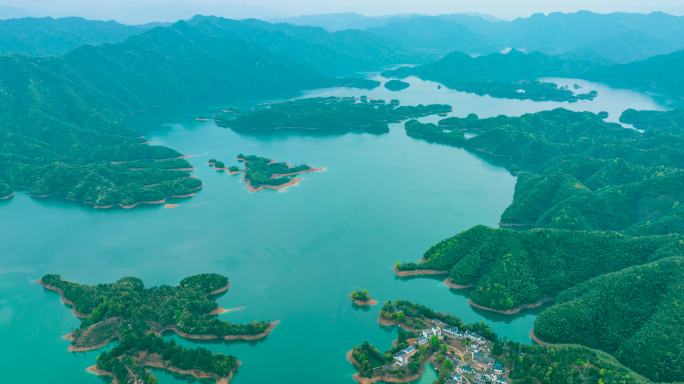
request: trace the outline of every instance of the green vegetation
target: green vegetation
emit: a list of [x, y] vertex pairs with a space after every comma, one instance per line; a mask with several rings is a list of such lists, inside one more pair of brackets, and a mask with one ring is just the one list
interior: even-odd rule
[[467, 324], [457, 317], [452, 315], [433, 311], [427, 307], [422, 305], [400, 300], [401, 301], [387, 302], [384, 304], [380, 314], [381, 319], [397, 324], [407, 329], [423, 329], [431, 326], [431, 320], [437, 320], [442, 322], [448, 326], [457, 328], [462, 331], [467, 331], [476, 333], [486, 339], [492, 341], [497, 341], [497, 336], [491, 328], [483, 322], [477, 323]]
[[119, 339], [119, 345], [98, 357], [97, 368], [112, 374], [118, 382], [130, 382], [140, 378], [145, 383], [156, 383], [155, 379], [146, 371], [146, 367], [159, 368], [190, 375], [205, 374], [217, 379], [232, 375], [239, 365], [233, 356], [212, 355], [207, 349], [190, 350], [162, 339], [161, 334], [165, 332], [174, 332], [185, 338], [195, 340], [224, 340], [243, 339], [250, 340], [264, 337], [272, 327], [268, 322], [255, 322], [243, 325], [225, 322], [216, 318], [217, 305], [214, 298], [228, 290], [228, 279], [222, 275], [204, 274], [184, 278], [178, 287], [164, 286], [145, 288], [141, 280], [131, 277], [121, 278], [117, 283], [88, 286], [62, 280], [59, 275], [45, 275], [40, 282], [45, 288], [59, 293], [65, 302], [69, 303], [81, 321], [80, 328], [71, 333], [72, 351], [83, 351], [100, 349], [115, 339]]
[[398, 91], [409, 88], [411, 84], [400, 80], [394, 79], [385, 83], [385, 88], [392, 91]]
[[[300, 180], [294, 177], [304, 173], [320, 171], [321, 169], [311, 167], [305, 164], [296, 166], [291, 166], [287, 163], [283, 162], [276, 162], [268, 158], [251, 155], [245, 155], [241, 154], [237, 156], [237, 160], [243, 164], [245, 168], [245, 174], [244, 178], [248, 188], [252, 191], [258, 191], [264, 189], [280, 189], [294, 184]], [[231, 172], [237, 172], [241, 170], [237, 167], [230, 167]]]
[[366, 87], [375, 86], [377, 82], [336, 77], [399, 60], [404, 56], [377, 39], [353, 32], [333, 34], [320, 30], [283, 25], [274, 25], [254, 20], [236, 21], [212, 17], [197, 17], [166, 27], [156, 27], [119, 43], [96, 46], [82, 46], [63, 55], [37, 58], [9, 55], [0, 57], [0, 115], [0, 185], [8, 184], [13, 191], [24, 190], [33, 195], [73, 201], [101, 207], [118, 206], [130, 207], [142, 202], [159, 202], [173, 196], [186, 196], [201, 187], [201, 182], [190, 176], [191, 165], [172, 149], [148, 144], [140, 133], [128, 129], [123, 122], [127, 115], [157, 107], [178, 105], [190, 101], [213, 99], [249, 100], [289, 96], [301, 90], [342, 84]]
[[373, 305], [378, 304], [371, 296], [367, 289], [355, 289], [351, 294], [351, 298], [354, 304], [359, 305]]
[[594, 66], [588, 63], [568, 61], [536, 52], [527, 54], [514, 50], [506, 54], [493, 54], [485, 56], [473, 57], [457, 52], [451, 54], [436, 62], [415, 67], [403, 67], [396, 70], [385, 72], [385, 76], [399, 77], [416, 76], [426, 80], [436, 81], [456, 90], [501, 98], [520, 99], [528, 99], [538, 101], [560, 101], [575, 102], [581, 100], [591, 100], [598, 94], [594, 91], [583, 94], [576, 94], [568, 87], [559, 87], [555, 84], [536, 81], [540, 77], [569, 75], [585, 71]]
[[535, 334], [543, 340], [555, 343], [577, 343], [612, 353], [619, 361], [655, 381], [662, 382], [681, 381], [684, 376], [684, 356], [680, 353], [684, 347], [684, 319], [681, 315], [684, 310], [684, 257], [674, 257], [600, 276], [567, 290], [558, 296], [556, 304], [541, 314], [535, 322]]
[[437, 105], [399, 106], [396, 102], [388, 104], [381, 100], [370, 100], [363, 98], [359, 101], [352, 98], [327, 97], [329, 98], [309, 98], [271, 104], [244, 114], [221, 114], [216, 116], [217, 123], [241, 133], [257, 133], [290, 132], [318, 134], [342, 134], [351, 132], [380, 134], [389, 132], [388, 124], [400, 122], [407, 119], [450, 112], [452, 107], [445, 105]]
[[409, 263], [398, 265], [399, 271], [423, 269], [449, 270], [449, 280], [456, 284], [474, 287], [470, 298], [477, 304], [499, 310], [510, 310], [528, 304], [538, 303], [554, 297], [564, 290], [599, 275], [684, 252], [684, 238], [677, 236], [661, 236], [631, 237], [614, 232], [557, 230], [553, 229], [535, 229], [528, 231], [518, 231], [477, 226], [439, 243], [428, 250], [419, 264]]
[[99, 45], [107, 43], [118, 43], [133, 35], [145, 32], [150, 29], [150, 25], [133, 26], [125, 25], [112, 21], [87, 20], [79, 17], [53, 18], [49, 17], [41, 18], [25, 17], [0, 21], [0, 54], [20, 54], [34, 56], [59, 55], [84, 45]]
[[[679, 202], [684, 200], [684, 174], [682, 158], [684, 154], [684, 136], [668, 131], [653, 130], [642, 133], [603, 121], [598, 115], [586, 112], [572, 112], [561, 109], [515, 117], [502, 116], [480, 120], [474, 115], [463, 118], [447, 118], [434, 125], [409, 121], [406, 125], [407, 134], [412, 137], [465, 148], [491, 161], [504, 166], [519, 176], [513, 203], [502, 215], [502, 225], [517, 227], [547, 227], [582, 230], [608, 230], [625, 231], [635, 234], [663, 234], [684, 232], [684, 213]], [[474, 137], [466, 139], [464, 133], [473, 133]]]
[[[671, 382], [684, 380], [683, 363], [678, 353], [684, 347], [684, 337], [681, 333], [682, 256], [684, 252], [684, 212], [680, 202], [684, 200], [684, 122], [681, 111], [625, 111], [620, 121], [634, 125], [636, 130], [603, 121], [605, 114], [579, 113], [559, 109], [515, 117], [480, 119], [476, 116], [444, 119], [437, 124], [406, 123], [407, 134], [415, 138], [464, 148], [505, 167], [519, 176], [513, 202], [501, 216], [501, 225], [512, 229], [473, 228], [431, 247], [419, 263], [399, 264], [398, 270], [434, 269], [450, 271], [449, 279], [456, 284], [473, 287], [471, 298], [473, 303], [509, 313], [550, 300], [557, 302], [540, 315], [535, 325], [536, 334], [543, 340], [554, 343], [577, 343], [611, 353], [620, 363], [653, 380]], [[609, 366], [578, 364], [568, 366], [571, 357], [588, 351], [565, 349], [533, 354], [543, 362], [531, 362], [527, 370], [538, 379], [545, 360], [561, 360], [557, 364], [560, 381], [546, 377], [541, 382], [582, 382], [580, 377], [593, 377], [604, 370], [622, 375], [614, 363], [603, 358], [595, 360]], [[640, 378], [626, 373], [622, 382], [643, 382]], [[525, 383], [539, 381], [524, 379]]]
[[513, 343], [507, 343], [505, 357], [511, 367], [510, 377], [512, 384], [555, 384], [559, 383], [576, 384], [594, 383], [599, 384], [646, 384], [650, 381], [624, 367], [612, 357], [607, 354], [584, 347], [575, 345], [557, 345], [546, 347], [517, 345]]
[[[489, 354], [492, 349], [492, 342], [498, 344], [496, 336], [490, 328], [483, 323], [473, 324], [465, 324], [455, 316], [435, 312], [423, 306], [405, 301], [385, 302], [380, 315], [381, 323], [399, 326], [398, 339], [394, 342], [391, 349], [383, 353], [367, 342], [355, 347], [351, 352], [351, 359], [361, 378], [370, 378], [381, 381], [405, 380], [414, 379], [429, 360], [440, 373], [439, 383], [446, 383], [447, 378], [452, 376], [456, 368], [455, 361], [473, 353]], [[484, 364], [479, 368], [492, 372], [492, 366]]]

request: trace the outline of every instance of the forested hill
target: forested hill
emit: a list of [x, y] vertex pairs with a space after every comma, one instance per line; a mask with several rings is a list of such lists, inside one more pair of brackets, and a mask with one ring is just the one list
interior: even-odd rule
[[383, 46], [381, 41], [348, 34], [329, 34], [319, 29], [274, 25], [251, 20], [241, 22], [212, 17], [197, 17], [168, 27], [157, 27], [117, 44], [79, 47], [63, 56], [36, 58], [21, 56], [0, 56], [0, 111], [3, 117], [0, 127], [0, 191], [23, 189], [37, 195], [73, 200], [99, 206], [132, 206], [139, 202], [160, 201], [169, 196], [187, 195], [201, 186], [199, 181], [189, 177], [189, 164], [176, 152], [167, 148], [148, 146], [138, 134], [123, 127], [120, 122], [126, 114], [163, 105], [176, 105], [196, 99], [220, 96], [226, 100], [281, 96], [305, 89], [338, 84], [340, 79], [331, 77], [398, 59], [388, 46], [371, 62], [360, 53], [372, 46]]
[[643, 91], [660, 93], [676, 97], [680, 99], [684, 99], [684, 58], [684, 49], [670, 54], [652, 57], [645, 60], [626, 64], [616, 65], [602, 70], [592, 71], [585, 76], [590, 79], [600, 81], [615, 86], [620, 87], [635, 88]]
[[684, 265], [684, 257], [674, 257], [601, 276], [572, 288], [559, 295], [556, 305], [543, 312], [535, 322], [535, 334], [546, 341], [557, 343], [577, 343], [603, 350], [615, 355], [624, 364], [658, 382], [668, 382], [679, 381], [684, 375], [684, 356], [680, 347], [684, 344]]
[[83, 45], [100, 45], [106, 43], [118, 43], [133, 35], [141, 33], [149, 29], [149, 25], [135, 26], [130, 26], [111, 21], [103, 21], [89, 20], [77, 17], [59, 18], [32, 18], [27, 17], [15, 19], [0, 20], [0, 54], [22, 54], [34, 56], [59, 55]]
[[[453, 89], [482, 94], [491, 94], [497, 97], [533, 98], [535, 88], [528, 89], [530, 83], [544, 77], [559, 77], [582, 78], [623, 88], [633, 88], [641, 91], [658, 93], [680, 99], [684, 98], [684, 57], [684, 50], [639, 61], [626, 64], [607, 65], [549, 55], [539, 52], [524, 53], [515, 49], [507, 53], [497, 53], [476, 57], [459, 52], [453, 52], [439, 60], [414, 67], [404, 67], [383, 73], [388, 76], [398, 77], [415, 76], [428, 80], [437, 81]], [[506, 94], [501, 91], [507, 83], [516, 85]], [[561, 100], [557, 94], [546, 92], [544, 96]], [[527, 90], [526, 94], [515, 94], [520, 89]], [[566, 97], [564, 101], [573, 101]]]
[[581, 61], [568, 60], [539, 52], [525, 53], [514, 49], [506, 53], [497, 53], [476, 57], [459, 52], [454, 52], [437, 61], [416, 67], [404, 67], [384, 72], [385, 76], [402, 78], [413, 75], [428, 80], [436, 81], [456, 90], [501, 98], [564, 101], [572, 102], [595, 97], [596, 93], [577, 93], [569, 89], [562, 89], [550, 82], [540, 82], [538, 78], [555, 76], [574, 77], [601, 66]]

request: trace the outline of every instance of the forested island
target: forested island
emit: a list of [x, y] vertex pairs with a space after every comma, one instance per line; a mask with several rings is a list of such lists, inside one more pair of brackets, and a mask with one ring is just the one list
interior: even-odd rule
[[282, 190], [298, 184], [302, 179], [295, 177], [306, 173], [321, 172], [325, 170], [324, 168], [316, 168], [305, 164], [293, 166], [285, 162], [277, 162], [268, 158], [251, 155], [238, 154], [237, 161], [243, 165], [245, 169], [241, 169], [237, 166], [231, 166], [226, 168], [224, 163], [214, 160], [213, 163], [210, 159], [210, 165], [215, 169], [221, 171], [225, 170], [232, 174], [244, 173], [244, 181], [249, 191], [256, 192], [267, 189], [276, 190]]
[[365, 289], [357, 289], [352, 292], [350, 296], [354, 305], [359, 306], [372, 306], [377, 304], [377, 301], [373, 299], [370, 295], [369, 291]]
[[325, 134], [364, 133], [381, 134], [389, 132], [389, 123], [396, 123], [412, 118], [416, 118], [450, 112], [452, 107], [448, 105], [434, 105], [400, 106], [396, 100], [389, 103], [382, 100], [370, 100], [364, 96], [359, 99], [349, 97], [328, 97], [301, 99], [266, 105], [251, 111], [247, 111], [243, 113], [220, 113], [215, 116], [218, 125], [228, 127], [240, 133], [261, 133], [290, 132], [316, 134]]
[[406, 89], [410, 87], [410, 84], [406, 82], [397, 79], [393, 79], [385, 83], [384, 87], [389, 90], [392, 91], [398, 91]]
[[[684, 252], [684, 212], [680, 202], [684, 200], [684, 126], [681, 111], [624, 111], [621, 122], [632, 124], [635, 130], [602, 120], [605, 115], [559, 109], [515, 117], [500, 116], [483, 120], [472, 114], [465, 118], [446, 118], [435, 124], [422, 124], [414, 120], [405, 123], [407, 134], [414, 138], [464, 148], [508, 169], [518, 177], [513, 202], [501, 216], [501, 230], [479, 226], [465, 231], [430, 248], [418, 263], [406, 263], [395, 266], [399, 272], [409, 273], [424, 271], [448, 273], [448, 285], [458, 288], [471, 288], [471, 303], [482, 309], [511, 313], [553, 302], [537, 319], [533, 336], [541, 343], [576, 343], [609, 352], [621, 363], [653, 381], [672, 382], [684, 380], [684, 357], [676, 352], [684, 348], [681, 287], [682, 256]], [[558, 358], [564, 351], [575, 354], [576, 350], [553, 349]]]
[[202, 341], [219, 340], [256, 340], [267, 336], [277, 323], [255, 322], [248, 324], [235, 324], [219, 320], [216, 315], [221, 311], [214, 299], [228, 291], [229, 283], [226, 277], [214, 274], [204, 274], [184, 278], [177, 287], [165, 286], [146, 288], [140, 279], [129, 277], [123, 278], [112, 284], [84, 285], [63, 280], [59, 275], [46, 275], [38, 281], [46, 289], [58, 293], [81, 321], [81, 326], [66, 337], [72, 342], [68, 350], [76, 352], [99, 350], [118, 339], [118, 345], [97, 357], [97, 365], [90, 368], [91, 372], [111, 377], [114, 383], [156, 383], [156, 378], [150, 373], [149, 368], [166, 370], [172, 373], [203, 379], [211, 379], [220, 384], [227, 384], [239, 366], [236, 357], [214, 354], [204, 348], [189, 349], [163, 339], [162, 334], [172, 332], [185, 339]]
[[537, 101], [575, 102], [583, 100], [593, 100], [598, 92], [578, 93], [568, 87], [559, 87], [556, 83], [538, 81], [539, 77], [572, 76], [593, 69], [595, 65], [579, 61], [570, 61], [536, 52], [528, 54], [514, 50], [505, 54], [499, 53], [476, 57], [472, 57], [460, 52], [454, 52], [435, 62], [415, 67], [403, 67], [382, 73], [385, 76], [403, 78], [410, 76], [417, 76], [425, 80], [436, 81], [454, 90], [499, 98], [518, 99], [525, 99]]

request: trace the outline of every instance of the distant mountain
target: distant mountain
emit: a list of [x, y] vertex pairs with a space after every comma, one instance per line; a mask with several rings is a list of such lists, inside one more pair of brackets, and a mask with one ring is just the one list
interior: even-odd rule
[[334, 13], [333, 14], [305, 15], [293, 17], [269, 19], [270, 21], [288, 23], [294, 25], [320, 27], [332, 32], [350, 29], [364, 30], [375, 27], [380, 27], [386, 25], [399, 16], [388, 16], [372, 17], [366, 16], [356, 13]]
[[684, 58], [684, 50], [673, 53], [654, 57], [645, 60], [612, 66], [604, 70], [593, 71], [585, 76], [586, 77], [620, 87], [634, 88], [647, 91], [670, 95], [679, 98], [680, 102], [684, 99]]
[[684, 18], [661, 13], [640, 14], [632, 13], [622, 13], [600, 14], [583, 11], [575, 13], [554, 13], [547, 15], [536, 14], [528, 18], [521, 18], [508, 23], [498, 23], [498, 29], [490, 29], [491, 32], [479, 31], [492, 38], [504, 42], [509, 46], [521, 49], [537, 50], [552, 54], [560, 54], [580, 48], [588, 48], [605, 57], [617, 62], [626, 62], [642, 59], [655, 54], [667, 53], [684, 48], [684, 41], [680, 38], [684, 33]]
[[423, 79], [435, 81], [456, 90], [501, 98], [564, 101], [572, 102], [595, 98], [596, 92], [577, 94], [570, 89], [560, 88], [555, 83], [539, 82], [538, 78], [559, 76], [574, 77], [598, 66], [588, 62], [568, 60], [539, 52], [525, 53], [515, 49], [505, 54], [499, 53], [476, 57], [457, 52], [452, 53], [437, 61], [416, 67], [404, 67], [382, 73], [386, 76], [403, 78], [409, 76], [417, 76]]
[[54, 19], [55, 18], [24, 18], [5, 20], [0, 21], [0, 54], [14, 53], [35, 56], [56, 55], [68, 52], [73, 49], [86, 44], [95, 45], [120, 42], [133, 35], [143, 32], [150, 27], [144, 26], [130, 26], [111, 21], [97, 21], [74, 17]]
[[384, 73], [390, 76], [399, 75], [403, 77], [407, 75], [416, 75], [422, 78], [443, 82], [448, 85], [448, 81], [504, 81], [527, 80], [550, 76], [570, 76], [585, 72], [588, 69], [597, 66], [587, 62], [567, 60], [539, 52], [526, 53], [516, 50], [512, 50], [507, 53], [497, 53], [483, 56], [473, 57], [460, 52], [454, 52], [435, 62], [415, 67], [406, 67]]
[[4, 5], [0, 5], [0, 20], [7, 19], [26, 17], [30, 16], [30, 13], [21, 9]]
[[600, 14], [584, 11], [575, 13], [553, 13], [548, 15], [538, 14], [509, 21], [502, 21], [476, 15], [456, 15], [420, 16], [393, 20], [385, 25], [368, 29], [373, 33], [402, 42], [405, 48], [421, 49], [432, 53], [436, 56], [444, 55], [456, 50], [468, 53], [484, 54], [508, 48], [514, 48], [526, 51], [540, 51], [548, 54], [561, 55], [585, 60], [594, 57], [599, 62], [623, 63], [646, 58], [653, 55], [670, 53], [684, 48], [684, 40], [680, 38], [684, 33], [684, 17], [674, 16], [662, 13], [641, 14], [629, 13]]
[[236, 21], [213, 17], [197, 17], [166, 27], [158, 27], [131, 37], [120, 43], [80, 47], [64, 55], [35, 58], [17, 55], [0, 56], [0, 149], [0, 193], [5, 196], [18, 189], [27, 190], [34, 195], [64, 199], [105, 207], [116, 205], [129, 207], [141, 202], [160, 201], [170, 196], [187, 195], [202, 185], [189, 175], [189, 164], [170, 148], [147, 145], [139, 134], [122, 125], [124, 115], [164, 105], [179, 105], [189, 101], [212, 98], [233, 102], [249, 99], [281, 97], [306, 89], [337, 85], [348, 80], [332, 77], [393, 62], [401, 58], [396, 51], [379, 39], [359, 31], [330, 34], [321, 29], [269, 24], [257, 20]]
[[498, 45], [485, 36], [473, 31], [462, 23], [462, 19], [476, 19], [486, 23], [490, 23], [476, 17], [445, 17], [417, 16], [403, 19], [396, 19], [384, 26], [369, 29], [368, 32], [392, 41], [408, 50], [415, 50], [429, 55], [433, 58], [438, 58], [449, 52], [457, 51], [475, 54], [491, 53], [497, 51]]

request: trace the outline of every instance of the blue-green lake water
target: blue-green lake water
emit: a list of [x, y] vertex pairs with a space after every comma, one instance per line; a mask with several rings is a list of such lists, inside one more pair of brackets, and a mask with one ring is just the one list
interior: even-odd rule
[[[394, 262], [416, 260], [433, 243], [479, 223], [496, 227], [500, 215], [512, 199], [515, 180], [506, 170], [490, 165], [463, 150], [408, 139], [401, 124], [394, 124], [387, 135], [350, 134], [336, 137], [281, 136], [277, 137], [247, 137], [192, 118], [205, 111], [187, 111], [182, 118], [161, 114], [130, 123], [148, 131], [150, 141], [172, 147], [188, 155], [205, 187], [195, 198], [180, 201], [177, 209], [154, 207], [131, 210], [98, 211], [66, 203], [35, 200], [21, 193], [0, 206], [0, 383], [98, 383], [102, 380], [85, 372], [98, 353], [70, 353], [62, 336], [78, 326], [78, 322], [55, 294], [46, 292], [33, 282], [45, 273], [60, 273], [64, 278], [85, 283], [109, 282], [128, 275], [141, 277], [147, 285], [172, 284], [191, 274], [213, 272], [229, 276], [233, 289], [218, 301], [225, 308], [245, 306], [244, 310], [221, 315], [229, 321], [282, 320], [274, 332], [260, 343], [202, 344], [217, 352], [236, 355], [243, 363], [233, 383], [306, 383], [351, 384], [354, 371], [345, 359], [345, 352], [365, 339], [387, 349], [396, 333], [377, 326], [378, 306], [365, 311], [352, 308], [348, 295], [354, 288], [365, 287], [380, 301], [406, 299], [457, 315], [468, 322], [487, 321], [501, 336], [526, 343], [536, 314], [530, 311], [510, 318], [477, 312], [467, 305], [467, 295], [449, 291], [441, 281], [432, 279], [399, 280], [390, 272]], [[386, 99], [397, 98], [404, 104], [448, 103], [454, 106], [453, 115], [515, 115], [563, 106], [575, 110], [608, 111], [613, 122], [625, 108], [655, 109], [661, 106], [645, 95], [575, 80], [561, 80], [599, 91], [597, 100], [572, 104], [503, 100], [438, 89], [436, 84], [410, 78], [411, 87], [398, 93], [381, 88], [371, 91], [339, 88], [308, 92], [306, 96], [367, 96]], [[216, 173], [205, 165], [209, 157], [231, 162], [238, 153], [263, 155], [279, 160], [325, 167], [327, 172], [305, 175], [302, 183], [283, 192], [248, 193], [239, 177]], [[178, 383], [171, 375], [159, 373], [162, 383]], [[435, 373], [429, 371], [420, 383], [431, 383]]]

